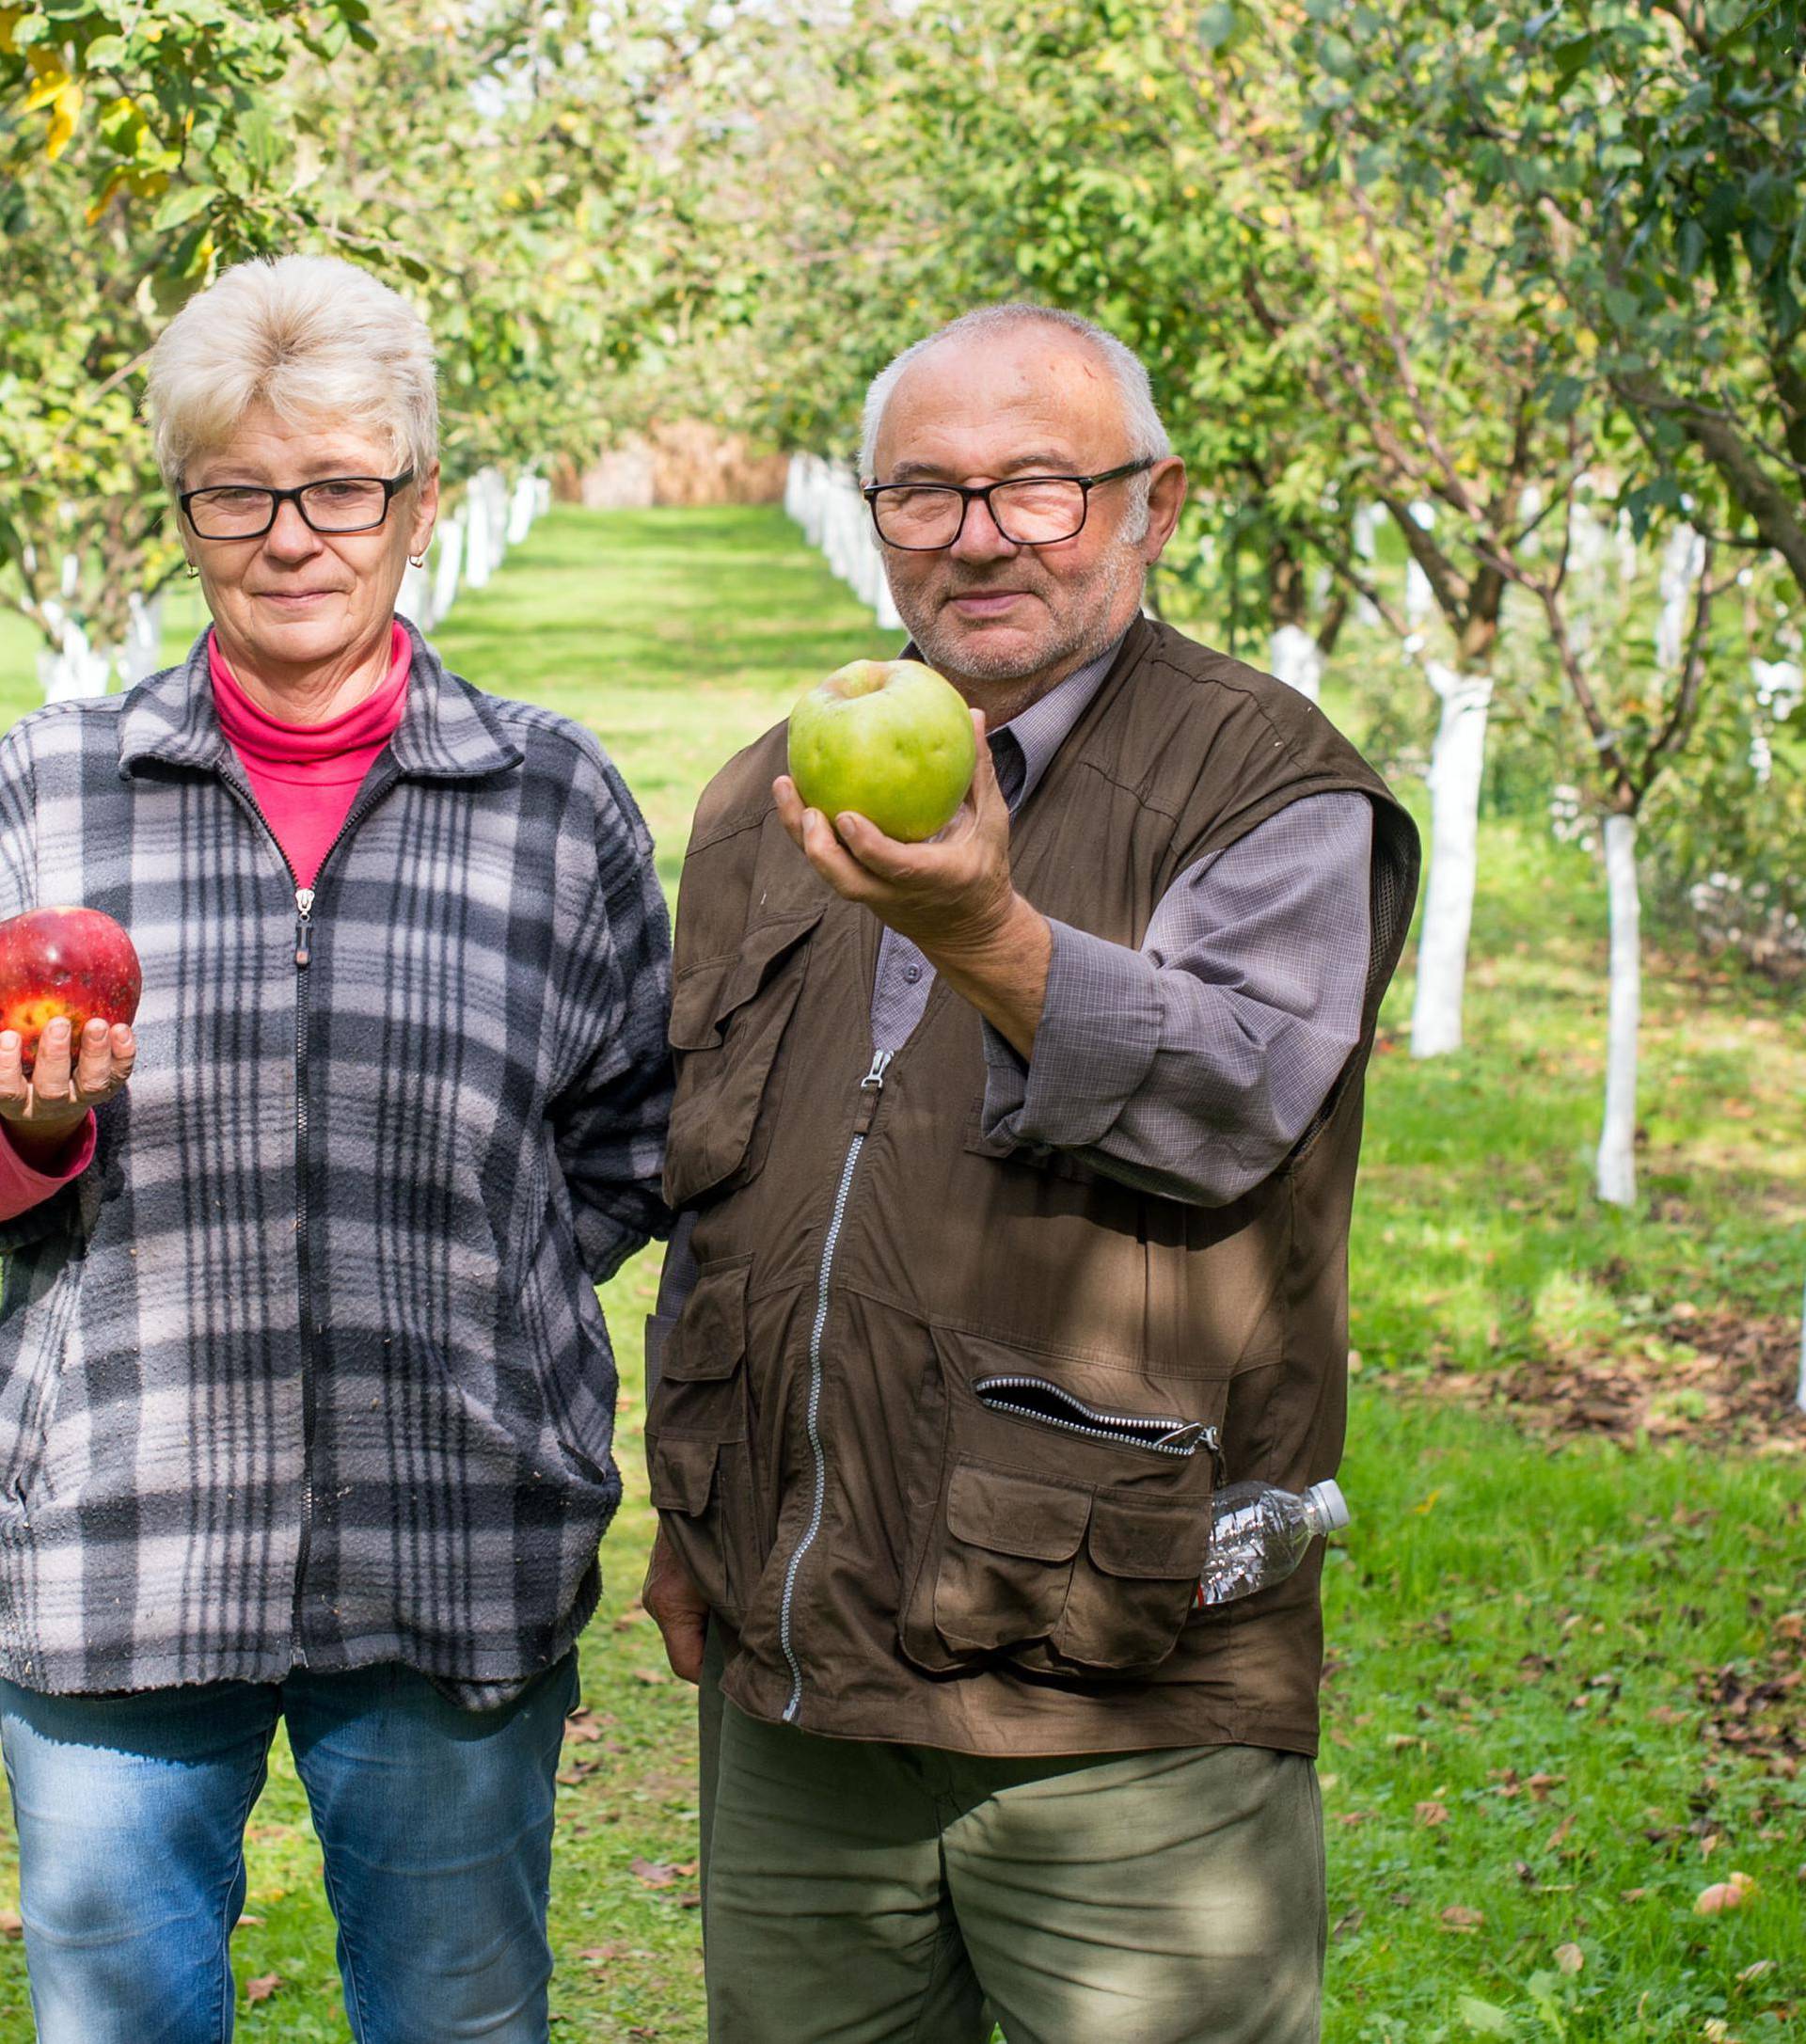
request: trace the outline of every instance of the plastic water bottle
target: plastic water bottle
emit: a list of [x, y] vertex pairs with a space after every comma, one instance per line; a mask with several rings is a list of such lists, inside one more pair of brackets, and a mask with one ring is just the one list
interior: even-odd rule
[[1217, 1491], [1212, 1500], [1212, 1529], [1206, 1564], [1193, 1601], [1199, 1609], [1235, 1600], [1286, 1579], [1299, 1566], [1311, 1540], [1349, 1525], [1351, 1513], [1338, 1483], [1326, 1479], [1300, 1497], [1262, 1482], [1240, 1482]]

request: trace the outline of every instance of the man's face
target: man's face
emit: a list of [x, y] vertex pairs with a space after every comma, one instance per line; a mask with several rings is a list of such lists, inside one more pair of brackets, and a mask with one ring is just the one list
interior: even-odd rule
[[[1182, 498], [1182, 468], [1171, 461], [1155, 472], [1155, 515], [1143, 537], [1122, 537], [1141, 524], [1137, 479], [1104, 483], [1091, 493], [1085, 525], [1074, 537], [1043, 547], [1017, 546], [1005, 538], [981, 502], [971, 503], [959, 539], [933, 553], [884, 548], [891, 587], [899, 612], [923, 655], [998, 722], [1107, 648], [1127, 626], [1139, 606], [1147, 564], [1160, 553]], [[876, 481], [980, 484], [1025, 475], [1088, 475], [1115, 468], [1131, 456], [1120, 399], [1109, 368], [1083, 337], [1033, 324], [996, 334], [957, 339], [931, 349], [903, 374], [885, 407], [875, 451]]]

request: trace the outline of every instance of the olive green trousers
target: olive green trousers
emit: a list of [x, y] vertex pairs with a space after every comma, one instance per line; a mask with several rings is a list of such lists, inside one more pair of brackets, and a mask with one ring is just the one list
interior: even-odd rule
[[704, 1930], [711, 2044], [987, 2044], [993, 2018], [1013, 2044], [1318, 2044], [1325, 1925], [1323, 1828], [1313, 1763], [1305, 1756], [1241, 1746], [1016, 1760], [967, 1756], [928, 1748], [835, 1740], [754, 1720], [721, 1700], [705, 1678]]

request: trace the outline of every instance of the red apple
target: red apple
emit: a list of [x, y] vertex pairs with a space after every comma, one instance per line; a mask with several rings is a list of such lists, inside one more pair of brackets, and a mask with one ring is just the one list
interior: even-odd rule
[[141, 965], [130, 937], [119, 924], [101, 911], [80, 907], [54, 907], [31, 911], [0, 923], [0, 1030], [17, 1030], [22, 1038], [24, 1068], [29, 1071], [43, 1026], [57, 1017], [68, 1019], [76, 1037], [89, 1017], [128, 1023], [135, 1017], [142, 989]]

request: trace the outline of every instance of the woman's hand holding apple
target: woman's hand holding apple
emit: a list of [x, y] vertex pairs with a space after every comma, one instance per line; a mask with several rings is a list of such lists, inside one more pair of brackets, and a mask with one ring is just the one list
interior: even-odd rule
[[131, 1077], [137, 1051], [131, 1025], [92, 1017], [87, 1022], [76, 1045], [68, 1021], [58, 1017], [44, 1025], [30, 1073], [24, 1070], [23, 1038], [17, 1030], [0, 1030], [0, 1122], [14, 1149], [34, 1168], [48, 1169], [91, 1111], [122, 1090]]

